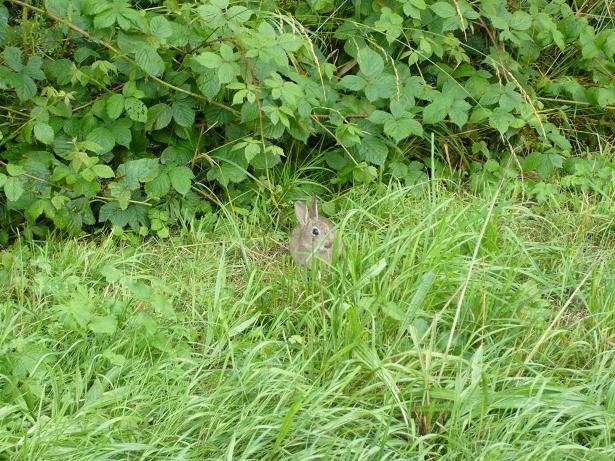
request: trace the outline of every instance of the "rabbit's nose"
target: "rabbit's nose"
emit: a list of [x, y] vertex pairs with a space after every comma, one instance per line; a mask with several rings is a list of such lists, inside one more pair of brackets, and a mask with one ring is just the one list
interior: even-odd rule
[[324, 246], [327, 249], [331, 249], [332, 247], [333, 242], [331, 241], [325, 241]]

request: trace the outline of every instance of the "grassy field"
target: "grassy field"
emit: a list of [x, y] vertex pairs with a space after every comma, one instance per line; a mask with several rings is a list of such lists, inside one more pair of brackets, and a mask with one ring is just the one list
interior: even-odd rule
[[289, 205], [278, 222], [271, 219], [279, 213], [264, 201], [248, 216], [238, 219], [230, 210], [217, 221], [192, 223], [167, 240], [142, 242], [123, 235], [80, 240], [51, 239], [43, 243], [18, 242], [0, 257], [0, 459], [13, 460], [153, 460], [286, 459], [609, 460], [615, 459], [615, 221], [611, 202], [573, 195], [537, 206], [503, 192], [496, 201], [462, 191], [372, 188], [334, 197], [322, 207], [339, 225], [347, 253], [328, 274], [306, 273], [291, 264], [285, 245], [292, 211]]

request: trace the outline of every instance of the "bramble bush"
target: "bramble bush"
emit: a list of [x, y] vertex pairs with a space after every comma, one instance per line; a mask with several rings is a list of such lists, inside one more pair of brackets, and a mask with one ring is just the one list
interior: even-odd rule
[[42, 234], [52, 226], [75, 234], [104, 223], [164, 237], [173, 221], [209, 211], [209, 202], [199, 195], [224, 192], [235, 198], [256, 186], [272, 187], [270, 171], [286, 159], [318, 154], [332, 171], [331, 183], [341, 185], [393, 177], [410, 184], [425, 179], [432, 133], [441, 171], [471, 171], [499, 160], [509, 152], [508, 143], [530, 159], [523, 165], [545, 174], [563, 168], [565, 158], [583, 156], [603, 136], [612, 136], [615, 95], [615, 36], [612, 19], [598, 1], [576, 10], [564, 1], [529, 0], [522, 2], [481, 1], [357, 0], [339, 6], [334, 0], [236, 2], [214, 0], [192, 3], [174, 1], [12, 0], [0, 4], [0, 138], [0, 221], [5, 241], [9, 230], [28, 222], [27, 228]]

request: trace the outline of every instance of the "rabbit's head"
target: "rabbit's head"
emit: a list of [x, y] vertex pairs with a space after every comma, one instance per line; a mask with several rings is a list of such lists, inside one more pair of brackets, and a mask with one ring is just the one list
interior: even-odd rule
[[319, 216], [318, 211], [317, 196], [313, 194], [309, 208], [305, 202], [301, 201], [295, 202], [294, 207], [297, 220], [299, 224], [293, 231], [291, 235], [290, 246], [291, 254], [294, 260], [299, 263], [309, 265], [313, 258], [320, 258], [330, 263], [333, 250], [333, 245], [335, 241], [334, 227], [332, 223], [326, 218]]

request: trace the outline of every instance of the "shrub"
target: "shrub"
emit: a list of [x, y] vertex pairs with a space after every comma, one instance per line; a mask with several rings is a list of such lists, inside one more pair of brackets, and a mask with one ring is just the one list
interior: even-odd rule
[[376, 180], [381, 172], [411, 183], [424, 177], [422, 159], [428, 151], [427, 134], [433, 133], [451, 170], [466, 167], [471, 160], [485, 161], [507, 150], [505, 140], [557, 169], [573, 150], [570, 133], [575, 135], [575, 150], [590, 147], [594, 137], [568, 130], [577, 122], [607, 133], [613, 128], [609, 113], [615, 103], [614, 71], [615, 35], [610, 21], [595, 2], [591, 11], [576, 11], [563, 0], [514, 2], [509, 10], [501, 0], [464, 1], [394, 0], [382, 2], [358, 0], [340, 7], [332, 0], [301, 2], [243, 2], [231, 5], [228, 0], [208, 0], [199, 4], [165, 1], [45, 0], [28, 2], [13, 0], [0, 7], [0, 83], [3, 120], [0, 126], [0, 187], [6, 200], [0, 204], [0, 221], [5, 228], [27, 221], [33, 231], [44, 232], [48, 223], [75, 234], [100, 222], [166, 236], [168, 224], [179, 218], [208, 210], [195, 191], [194, 181], [234, 194], [259, 182], [291, 152], [317, 152], [334, 172], [331, 182], [341, 184]]

